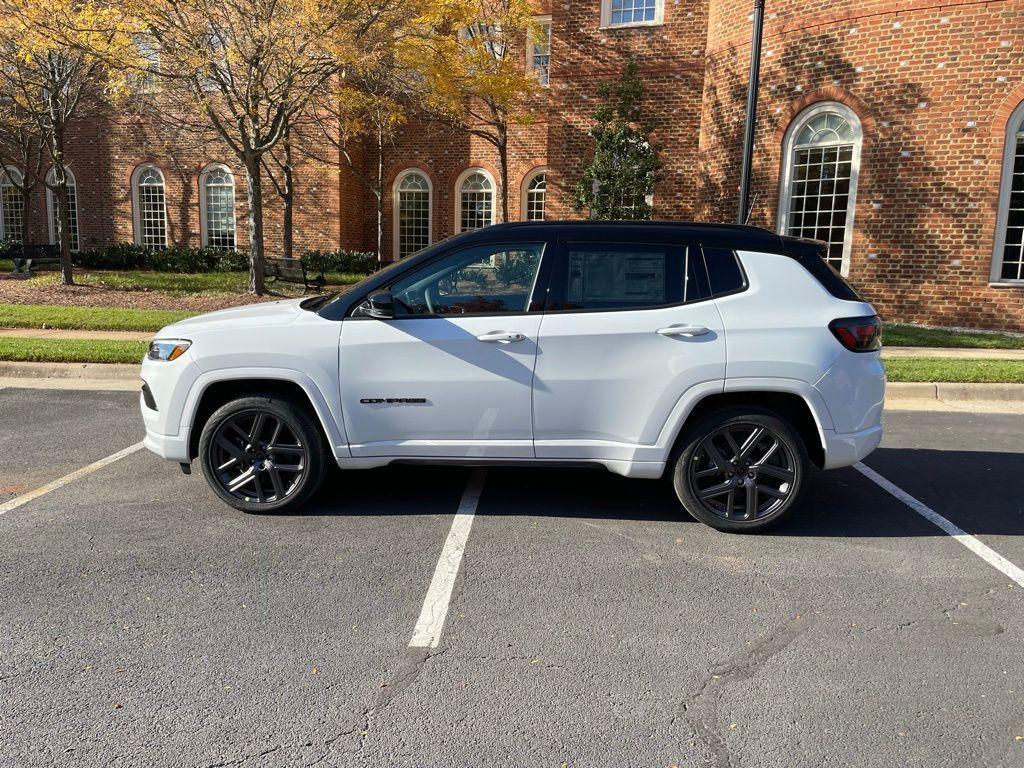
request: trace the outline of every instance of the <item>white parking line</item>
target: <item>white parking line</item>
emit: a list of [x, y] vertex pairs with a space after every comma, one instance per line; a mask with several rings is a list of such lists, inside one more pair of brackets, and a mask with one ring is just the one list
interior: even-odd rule
[[452, 592], [481, 494], [487, 470], [481, 468], [474, 470], [466, 487], [438, 562], [410, 642], [409, 648], [436, 648], [439, 643], [449, 606]]
[[128, 447], [33, 490], [16, 497], [0, 505], [0, 516], [35, 499], [100, 469], [143, 448], [142, 441]]
[[948, 534], [988, 563], [1024, 588], [1024, 571], [973, 536], [967, 533], [950, 521], [927, 506], [917, 499], [862, 463], [858, 463], [853, 467], [892, 495]]

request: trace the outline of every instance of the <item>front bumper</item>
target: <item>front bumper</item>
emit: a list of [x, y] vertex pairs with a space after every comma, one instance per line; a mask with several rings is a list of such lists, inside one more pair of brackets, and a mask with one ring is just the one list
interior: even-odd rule
[[177, 435], [172, 436], [164, 435], [151, 431], [147, 428], [143, 443], [145, 447], [160, 457], [177, 462], [189, 462], [188, 438]]

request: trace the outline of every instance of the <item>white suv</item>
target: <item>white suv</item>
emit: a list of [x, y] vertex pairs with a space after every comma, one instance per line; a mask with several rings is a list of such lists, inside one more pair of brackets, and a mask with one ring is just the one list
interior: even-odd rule
[[332, 461], [345, 470], [405, 462], [474, 465], [598, 465], [627, 477], [657, 479], [669, 472], [682, 505], [697, 519], [722, 530], [755, 530], [776, 522], [792, 509], [804, 485], [809, 462], [825, 469], [852, 465], [879, 444], [885, 381], [880, 356], [880, 323], [874, 311], [821, 258], [821, 243], [783, 237], [752, 227], [665, 223], [538, 222], [497, 225], [444, 241], [384, 269], [343, 293], [226, 309], [171, 325], [159, 332], [142, 367], [146, 447], [188, 470], [197, 457], [214, 492], [239, 510], [266, 511], [296, 507], [318, 490]]

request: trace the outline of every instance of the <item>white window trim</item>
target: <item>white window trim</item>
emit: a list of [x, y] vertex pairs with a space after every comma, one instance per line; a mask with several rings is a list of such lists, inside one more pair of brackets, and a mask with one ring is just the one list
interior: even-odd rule
[[[24, 178], [22, 173], [14, 166], [8, 166], [4, 167], [0, 167], [0, 185], [2, 185], [9, 179], [16, 188], [20, 189]], [[6, 241], [8, 235], [4, 230], [4, 218], [2, 209], [3, 201], [0, 197], [0, 243]], [[25, 196], [23, 190], [21, 195]]]
[[1010, 200], [1017, 135], [1024, 133], [1024, 100], [1011, 113], [1004, 136], [1004, 150], [1002, 155], [1001, 176], [996, 220], [996, 224], [990, 280], [991, 284], [1016, 286], [1024, 285], [1024, 279], [1005, 279], [1001, 277]]
[[[59, 245], [55, 224], [55, 217], [56, 197], [49, 185], [55, 183], [54, 178], [54, 170], [52, 167], [47, 174], [46, 179], [46, 192], [47, 212], [49, 239], [50, 244], [55, 245]], [[65, 167], [65, 173], [67, 180], [67, 184], [69, 188], [74, 188], [76, 197], [76, 219], [78, 215], [78, 194], [77, 181], [71, 169]], [[76, 252], [80, 251], [81, 245], [81, 231], [79, 226], [79, 239], [78, 248], [72, 248], [72, 252]]]
[[613, 24], [611, 21], [612, 11], [612, 0], [602, 0], [601, 5], [601, 29], [625, 29], [639, 27], [643, 27], [660, 26], [664, 24], [664, 20], [665, 0], [656, 0], [655, 17], [652, 21], [637, 21], [626, 23]]
[[[530, 170], [523, 178], [520, 188], [520, 220], [527, 221], [526, 215], [527, 213], [527, 195], [529, 191], [529, 185], [538, 175], [545, 174], [549, 172], [548, 166], [539, 166]], [[546, 216], [547, 193], [547, 184], [545, 184], [545, 214]]]
[[859, 182], [859, 177], [863, 139], [863, 130], [861, 120], [854, 111], [845, 105], [838, 102], [819, 102], [803, 110], [793, 119], [788, 127], [783, 141], [777, 231], [784, 236], [787, 232], [791, 201], [791, 187], [793, 168], [792, 156], [795, 146], [796, 137], [807, 122], [823, 112], [837, 113], [847, 120], [855, 132], [846, 225], [841, 267], [841, 274], [845, 276], [849, 273], [854, 227], [854, 218]]
[[[491, 193], [492, 199], [490, 224], [485, 226], [495, 225], [496, 217], [497, 195], [498, 189], [493, 175], [483, 167], [469, 167], [459, 175], [454, 186], [454, 232], [460, 235], [463, 231], [461, 227], [461, 203], [462, 187], [467, 178], [475, 173], [479, 173], [486, 177], [491, 183]], [[468, 232], [477, 230], [464, 230]]]
[[133, 172], [131, 179], [131, 191], [133, 218], [133, 240], [135, 244], [142, 245], [142, 236], [141, 215], [139, 193], [139, 179], [146, 170], [152, 169], [158, 172], [164, 185], [164, 246], [168, 246], [168, 237], [170, 233], [170, 224], [168, 218], [166, 176], [159, 167], [151, 163], [145, 163], [137, 167]]
[[[548, 82], [539, 84], [545, 88], [549, 88], [551, 79], [551, 67], [552, 15], [539, 15], [534, 17], [534, 21], [539, 25], [548, 29]], [[536, 69], [534, 65], [534, 54], [535, 42], [531, 39], [527, 41], [526, 50], [526, 73], [535, 73]]]
[[411, 174], [418, 174], [426, 179], [428, 195], [428, 243], [433, 244], [433, 216], [434, 194], [432, 179], [429, 173], [417, 167], [409, 167], [401, 171], [396, 177], [392, 187], [392, 199], [393, 245], [392, 256], [393, 260], [399, 260], [399, 188], [403, 180]]
[[[203, 248], [208, 247], [209, 232], [208, 227], [207, 194], [207, 187], [206, 183], [208, 175], [214, 171], [221, 171], [227, 173], [231, 178], [232, 182], [233, 202], [232, 218], [235, 228], [234, 236], [237, 248], [237, 187], [234, 174], [227, 165], [219, 162], [213, 162], [204, 167], [198, 176], [199, 190], [200, 224], [200, 241]], [[165, 183], [165, 217], [166, 215], [166, 181]]]

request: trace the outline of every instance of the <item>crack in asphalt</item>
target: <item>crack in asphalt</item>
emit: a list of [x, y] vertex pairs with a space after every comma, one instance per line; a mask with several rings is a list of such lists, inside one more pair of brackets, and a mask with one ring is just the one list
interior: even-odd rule
[[250, 760], [259, 758], [274, 753], [283, 749], [285, 745], [279, 744], [255, 753], [243, 755], [235, 759], [216, 763], [208, 764], [203, 768], [225, 768], [228, 766], [235, 766], [242, 765]]
[[711, 754], [713, 768], [733, 768], [733, 757], [724, 740], [713, 725], [719, 702], [725, 687], [751, 678], [772, 658], [780, 653], [814, 623], [814, 615], [802, 610], [767, 635], [751, 643], [749, 647], [729, 659], [714, 666], [711, 672], [681, 704], [678, 712], [672, 719], [673, 726], [680, 715], [686, 720], [695, 736], [707, 746]]

